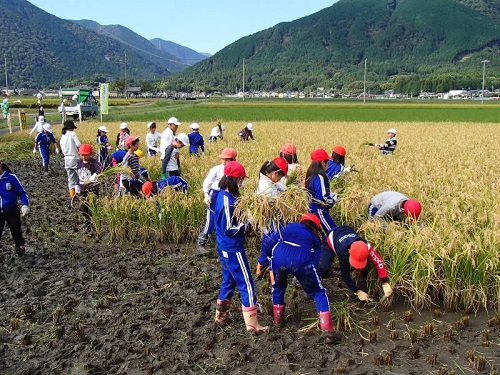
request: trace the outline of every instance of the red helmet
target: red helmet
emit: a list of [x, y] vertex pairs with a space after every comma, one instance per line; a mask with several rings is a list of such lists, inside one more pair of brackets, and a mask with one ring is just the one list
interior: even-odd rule
[[219, 158], [224, 159], [236, 159], [237, 157], [237, 152], [235, 149], [231, 148], [227, 147], [229, 148], [224, 148], [219, 156]]
[[287, 143], [282, 146], [281, 151], [283, 154], [292, 155], [296, 154], [296, 146], [291, 143]]
[[239, 178], [243, 178], [247, 177], [245, 169], [242, 164], [236, 161], [232, 161], [228, 163], [227, 163], [224, 168], [224, 175], [227, 176]]
[[151, 195], [152, 190], [153, 186], [152, 182], [150, 181], [146, 181], [142, 186], [142, 192], [149, 198]]
[[92, 154], [93, 150], [92, 146], [89, 144], [81, 144], [78, 151], [80, 155], [88, 155]]
[[316, 225], [319, 230], [321, 226], [320, 218], [319, 220], [318, 216], [312, 213], [307, 213], [303, 215], [299, 221], [300, 222], [307, 221], [311, 221]]
[[342, 146], [338, 145], [333, 147], [333, 152], [341, 156], [345, 156], [346, 154], [346, 149]]
[[288, 170], [288, 162], [282, 157], [277, 157], [273, 159], [274, 162], [284, 174], [286, 176], [287, 176]]
[[349, 254], [349, 261], [352, 267], [358, 269], [362, 269], [366, 266], [369, 254], [368, 246], [365, 242], [361, 240], [357, 240], [351, 244]]
[[403, 210], [406, 215], [412, 220], [417, 220], [420, 214], [421, 214], [422, 208], [420, 202], [416, 200], [411, 199], [406, 201], [405, 201], [403, 205]]
[[328, 154], [324, 149], [315, 149], [315, 150], [311, 152], [310, 157], [312, 162], [321, 162], [325, 160], [331, 160], [331, 158]]

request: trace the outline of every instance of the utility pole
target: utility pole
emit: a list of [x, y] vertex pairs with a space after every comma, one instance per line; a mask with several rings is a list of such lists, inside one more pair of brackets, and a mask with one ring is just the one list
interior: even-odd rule
[[4, 62], [5, 70], [5, 81], [6, 89], [6, 93], [7, 95], [9, 91], [8, 88], [8, 81], [7, 64], [7, 59], [5, 55], [5, 64]]
[[363, 96], [364, 100], [364, 104], [366, 101], [366, 80], [367, 64], [367, 59], [365, 59], [364, 62], [364, 94]]
[[483, 71], [482, 84], [482, 88], [481, 103], [483, 104], [484, 97], [485, 81], [485, 65], [490, 61], [488, 60], [484, 60], [480, 62], [484, 63], [483, 64]]
[[127, 97], [127, 56], [125, 51], [124, 69], [124, 93], [126, 99]]
[[245, 60], [243, 57], [243, 62], [242, 79], [242, 86], [243, 100], [244, 102], [245, 94]]

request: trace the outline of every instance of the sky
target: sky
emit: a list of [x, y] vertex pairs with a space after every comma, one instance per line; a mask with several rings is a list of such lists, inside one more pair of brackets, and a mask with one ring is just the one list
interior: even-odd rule
[[130, 0], [73, 1], [63, 0], [27, 0], [32, 4], [59, 18], [71, 20], [87, 19], [95, 21], [102, 25], [111, 25], [118, 24], [126, 27], [148, 39], [158, 38], [171, 41], [199, 52], [214, 54], [228, 45], [243, 37], [274, 26], [278, 23], [292, 21], [314, 13], [330, 6], [338, 0], [175, 0], [144, 0], [138, 3]]

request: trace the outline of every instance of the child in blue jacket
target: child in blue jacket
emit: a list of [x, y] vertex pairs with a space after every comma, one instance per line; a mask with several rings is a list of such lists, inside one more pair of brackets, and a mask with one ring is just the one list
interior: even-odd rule
[[285, 226], [280, 232], [273, 235], [273, 244], [262, 248], [262, 252], [258, 262], [256, 274], [258, 278], [270, 262], [271, 266], [270, 272], [272, 287], [272, 295], [274, 322], [280, 329], [283, 325], [285, 306], [285, 294], [288, 283], [288, 275], [291, 274], [296, 277], [306, 294], [314, 298], [319, 319], [321, 330], [329, 333], [326, 339], [328, 343], [338, 343], [342, 336], [334, 331], [329, 302], [326, 291], [321, 282], [314, 265], [318, 260], [321, 253], [320, 231], [321, 225], [319, 218], [315, 214], [307, 213], [301, 218], [299, 223], [291, 223]]
[[48, 172], [48, 166], [50, 158], [50, 148], [51, 144], [55, 144], [55, 151], [57, 155], [59, 153], [59, 149], [58, 149], [56, 140], [52, 132], [52, 128], [50, 124], [46, 123], [43, 126], [43, 131], [40, 133], [38, 133], [35, 139], [35, 149], [37, 146], [42, 159], [42, 168], [44, 172]]
[[241, 186], [246, 175], [244, 167], [238, 161], [231, 161], [224, 166], [224, 175], [219, 183], [220, 191], [217, 198], [214, 215], [217, 241], [217, 249], [222, 269], [222, 282], [217, 303], [215, 318], [215, 322], [221, 325], [225, 323], [228, 313], [231, 301], [237, 286], [240, 293], [242, 304], [242, 310], [247, 330], [257, 332], [265, 331], [269, 328], [261, 326], [258, 321], [257, 310], [257, 299], [253, 280], [244, 247], [245, 241], [245, 224], [237, 222], [234, 216], [235, 203]]
[[195, 156], [200, 156], [200, 152], [201, 150], [201, 155], [205, 156], [205, 151], [204, 140], [203, 136], [199, 133], [200, 126], [196, 123], [193, 123], [189, 126], [192, 130], [192, 132], [188, 134], [189, 142], [189, 154]]
[[[19, 256], [24, 256], [25, 252], [25, 241], [23, 237], [21, 225], [21, 215], [23, 217], [29, 213], [29, 204], [28, 195], [16, 175], [12, 174], [8, 166], [0, 161], [0, 241], [1, 239], [5, 223], [6, 221], [9, 227], [16, 246], [16, 251]], [[18, 206], [18, 199], [20, 199], [22, 205], [20, 210]]]
[[321, 224], [325, 232], [327, 233], [336, 228], [336, 225], [328, 210], [337, 202], [337, 195], [330, 192], [329, 180], [325, 172], [328, 162], [331, 159], [324, 149], [315, 149], [310, 155], [312, 161], [306, 173], [305, 186], [311, 197], [309, 208], [309, 212], [315, 214], [320, 218]]

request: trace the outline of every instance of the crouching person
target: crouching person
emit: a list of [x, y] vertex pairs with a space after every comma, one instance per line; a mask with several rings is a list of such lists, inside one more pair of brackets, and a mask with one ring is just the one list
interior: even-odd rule
[[245, 224], [237, 222], [234, 213], [236, 200], [239, 195], [239, 190], [246, 175], [243, 165], [236, 161], [231, 161], [224, 166], [224, 175], [219, 183], [220, 191], [217, 197], [214, 216], [217, 242], [217, 249], [222, 269], [222, 281], [216, 307], [215, 322], [221, 325], [226, 321], [230, 305], [230, 301], [237, 287], [240, 293], [242, 304], [242, 310], [247, 331], [257, 332], [265, 331], [269, 328], [259, 324], [257, 313], [257, 299], [254, 284], [245, 251]]
[[80, 197], [80, 204], [79, 209], [83, 216], [84, 222], [84, 230], [88, 232], [92, 231], [92, 214], [89, 205], [89, 200], [91, 193], [98, 197], [99, 193], [99, 187], [97, 181], [97, 175], [102, 172], [102, 166], [96, 159], [92, 157], [93, 149], [90, 144], [82, 144], [79, 149], [80, 159], [77, 165], [77, 172], [79, 183], [75, 188], [76, 196]]
[[[327, 238], [327, 243], [330, 249], [324, 249], [320, 262], [317, 266], [318, 272], [321, 276], [327, 276], [330, 271], [335, 255], [339, 257], [339, 264], [343, 281], [350, 290], [362, 301], [366, 301], [370, 300], [367, 290], [368, 260], [373, 264], [382, 283], [382, 286], [385, 297], [389, 297], [392, 293], [392, 289], [388, 281], [388, 273], [381, 257], [375, 249], [351, 227], [347, 226], [341, 226], [330, 232]], [[356, 283], [351, 276], [351, 266], [359, 271], [359, 277]]]
[[157, 195], [164, 189], [168, 187], [176, 191], [187, 193], [188, 189], [188, 184], [186, 180], [179, 176], [174, 176], [164, 179], [156, 181], [145, 181], [142, 187], [142, 191], [147, 198], [149, 198], [153, 195]]
[[314, 265], [317, 261], [321, 253], [320, 232], [321, 222], [317, 215], [308, 212], [300, 219], [299, 223], [291, 223], [285, 226], [280, 232], [274, 235], [274, 245], [263, 248], [257, 268], [257, 278], [263, 273], [270, 260], [270, 272], [272, 287], [272, 295], [274, 323], [279, 329], [283, 326], [285, 315], [285, 292], [288, 284], [287, 280], [289, 273], [296, 277], [305, 292], [314, 299], [319, 320], [320, 329], [326, 333], [325, 343], [339, 343], [343, 336], [334, 329], [327, 293], [321, 282]]

